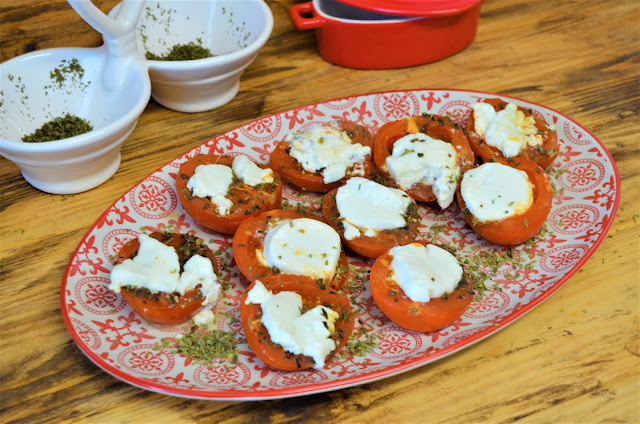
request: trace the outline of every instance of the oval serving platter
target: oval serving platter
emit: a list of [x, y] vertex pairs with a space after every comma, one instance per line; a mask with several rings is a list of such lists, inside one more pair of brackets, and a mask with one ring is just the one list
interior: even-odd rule
[[[436, 89], [423, 89], [365, 94], [304, 106], [265, 117], [205, 142], [146, 177], [113, 203], [87, 232], [69, 261], [61, 286], [61, 311], [71, 336], [84, 354], [105, 371], [132, 385], [165, 394], [210, 400], [259, 400], [290, 397], [341, 389], [399, 374], [434, 361], [492, 335], [540, 303], [570, 279], [597, 249], [613, 222], [619, 202], [621, 181], [615, 164], [607, 149], [584, 127], [557, 111], [519, 99], [484, 92]], [[421, 237], [455, 247], [466, 262], [491, 275], [484, 292], [455, 323], [437, 332], [417, 333], [398, 328], [383, 315], [372, 300], [366, 279], [372, 261], [356, 256], [349, 257], [352, 274], [348, 292], [357, 318], [356, 332], [351, 343], [361, 348], [340, 351], [322, 370], [283, 372], [268, 368], [248, 349], [239, 317], [239, 300], [247, 284], [232, 260], [231, 239], [198, 227], [180, 206], [174, 188], [179, 164], [196, 154], [245, 154], [264, 164], [273, 148], [286, 134], [312, 123], [344, 118], [365, 125], [374, 133], [383, 123], [425, 113], [447, 115], [462, 124], [470, 112], [470, 104], [489, 97], [499, 97], [529, 108], [556, 128], [561, 145], [559, 156], [549, 171], [555, 194], [552, 209], [542, 232], [533, 241], [509, 250], [489, 243], [476, 236], [465, 223], [455, 205], [442, 212], [422, 206]], [[228, 286], [214, 310], [217, 329], [235, 332], [238, 343], [237, 362], [218, 360], [204, 364], [181, 355], [163, 345], [162, 339], [172, 339], [189, 330], [190, 324], [168, 328], [151, 324], [136, 315], [120, 296], [107, 289], [113, 256], [127, 240], [158, 230], [195, 234], [218, 252], [223, 271], [220, 277]], [[321, 196], [298, 191], [285, 185], [283, 208], [301, 204], [319, 211]], [[489, 256], [507, 258], [495, 269], [485, 266], [478, 258]]]

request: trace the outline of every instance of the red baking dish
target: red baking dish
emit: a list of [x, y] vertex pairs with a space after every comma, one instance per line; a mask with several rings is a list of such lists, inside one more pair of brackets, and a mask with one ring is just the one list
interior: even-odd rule
[[[459, 52], [472, 42], [477, 32], [482, 0], [314, 0], [298, 4], [290, 7], [290, 15], [296, 27], [301, 30], [315, 29], [320, 55], [328, 61], [341, 66], [363, 69], [386, 69], [408, 67], [436, 61]], [[411, 15], [402, 16], [403, 12]]]

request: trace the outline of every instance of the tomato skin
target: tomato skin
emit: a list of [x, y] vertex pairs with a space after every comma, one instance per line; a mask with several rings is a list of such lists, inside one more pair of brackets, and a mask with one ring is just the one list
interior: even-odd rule
[[[241, 223], [233, 238], [232, 247], [236, 264], [243, 275], [252, 283], [257, 279], [261, 280], [274, 274], [273, 270], [258, 261], [256, 250], [264, 250], [264, 240], [267, 231], [268, 221], [274, 219], [291, 219], [308, 218], [323, 222], [319, 217], [311, 213], [305, 214], [292, 210], [272, 210], [264, 213], [259, 216], [250, 218]], [[338, 290], [346, 286], [350, 275], [349, 264], [346, 254], [342, 250], [338, 264], [338, 269], [331, 281], [320, 285], [314, 280], [310, 278], [314, 286], [327, 287], [332, 290]]]
[[338, 189], [334, 189], [324, 195], [322, 203], [322, 213], [325, 221], [335, 229], [340, 234], [343, 244], [356, 253], [368, 258], [375, 259], [394, 246], [411, 243], [419, 234], [419, 227], [422, 219], [416, 204], [412, 202], [407, 211], [407, 225], [402, 228], [398, 228], [390, 230], [383, 230], [377, 233], [375, 237], [371, 237], [363, 235], [348, 241], [344, 236], [344, 232], [336, 202], [336, 194]]
[[178, 302], [171, 304], [166, 295], [159, 295], [157, 298], [147, 297], [143, 294], [139, 294], [134, 290], [130, 290], [123, 286], [121, 293], [124, 299], [136, 313], [150, 322], [165, 325], [177, 325], [185, 322], [198, 312], [201, 307], [204, 299], [200, 295], [198, 299], [199, 289], [193, 289], [178, 297]]
[[[389, 278], [393, 256], [388, 251], [376, 259], [371, 269], [370, 278], [370, 286], [373, 299], [381, 311], [393, 322], [406, 329], [418, 332], [428, 332], [440, 330], [456, 321], [465, 311], [473, 299], [474, 294], [466, 278], [446, 299], [440, 298], [432, 299], [428, 302], [415, 302], [406, 295], [398, 284]], [[424, 245], [428, 242], [418, 241]]]
[[[546, 122], [533, 114], [531, 110], [518, 106], [518, 110], [522, 111], [527, 116], [533, 116], [536, 127], [541, 134], [543, 141], [542, 145], [536, 147], [526, 146], [517, 157], [527, 159], [535, 162], [544, 169], [548, 168], [558, 155], [559, 149], [559, 144], [556, 132], [549, 129]], [[476, 155], [480, 156], [484, 162], [488, 162], [494, 159], [506, 159], [499, 149], [486, 143], [482, 137], [475, 133], [475, 121], [474, 114], [471, 113], [466, 123], [466, 131], [470, 145]], [[496, 111], [500, 111], [506, 107], [508, 103], [498, 98], [492, 98], [490, 99], [484, 99], [483, 102], [492, 105]]]
[[[324, 305], [336, 311], [340, 316], [335, 323], [336, 330], [334, 336], [337, 346], [329, 356], [333, 355], [345, 346], [354, 328], [354, 318], [349, 299], [346, 295], [329, 290], [322, 290], [316, 287], [312, 279], [304, 276], [280, 274], [266, 277], [260, 280], [266, 288], [275, 294], [282, 291], [292, 291], [298, 293], [303, 299], [303, 313], [318, 305]], [[279, 345], [272, 342], [267, 329], [260, 321], [262, 313], [261, 306], [256, 304], [245, 304], [248, 293], [256, 283], [252, 283], [242, 296], [240, 310], [243, 326], [248, 343], [252, 351], [267, 365], [280, 370], [301, 370], [313, 368], [315, 362], [312, 358], [301, 354], [297, 355], [287, 352]]]
[[[374, 161], [381, 174], [389, 180], [393, 180], [386, 164], [386, 158], [392, 154], [394, 142], [408, 134], [415, 134], [419, 132], [451, 144], [457, 152], [457, 163], [460, 168], [461, 175], [475, 164], [475, 156], [470, 146], [464, 131], [446, 117], [435, 115], [425, 115], [406, 118], [398, 121], [386, 123], [380, 128], [375, 137], [373, 153]], [[419, 182], [405, 190], [414, 200], [421, 202], [436, 202], [431, 185]]]
[[553, 194], [548, 174], [537, 164], [530, 160], [522, 158], [514, 158], [510, 159], [498, 159], [494, 161], [526, 172], [533, 186], [533, 201], [530, 207], [526, 212], [500, 220], [482, 222], [477, 220], [468, 210], [460, 190], [456, 191], [456, 198], [463, 217], [475, 232], [487, 241], [504, 246], [514, 246], [522, 243], [536, 235], [544, 224], [550, 212]]
[[[219, 164], [231, 167], [235, 156], [227, 155], [196, 155], [191, 159], [181, 164], [176, 181], [177, 194], [183, 208], [196, 222], [209, 229], [224, 234], [233, 234], [242, 221], [249, 217], [256, 216], [268, 210], [280, 208], [282, 198], [282, 183], [279, 175], [274, 171], [274, 182], [269, 184], [261, 184], [254, 187], [238, 181], [231, 184], [227, 197], [233, 202], [233, 206], [227, 215], [221, 215], [216, 212], [216, 207], [209, 198], [204, 198], [193, 196], [191, 190], [187, 188], [187, 181], [194, 175], [197, 165]], [[258, 164], [262, 168], [266, 168], [266, 166]]]
[[[331, 183], [324, 183], [323, 176], [319, 173], [311, 173], [304, 170], [299, 162], [288, 153], [289, 147], [289, 142], [281, 141], [275, 148], [270, 157], [269, 165], [272, 169], [280, 174], [285, 181], [305, 191], [325, 193], [339, 186], [350, 177], [347, 175], [342, 180]], [[369, 130], [365, 127], [349, 121], [339, 120], [337, 122], [341, 130], [347, 132], [354, 144], [360, 143], [363, 146], [369, 146], [373, 151], [373, 138]], [[365, 158], [363, 165], [364, 173], [364, 177], [370, 175], [372, 170], [372, 165], [371, 154]]]
[[[187, 321], [200, 309], [204, 300], [199, 288], [188, 291], [183, 295], [176, 293], [158, 293], [154, 294], [145, 289], [139, 290], [124, 286], [121, 289], [121, 295], [134, 311], [148, 321], [159, 324], [168, 325], [176, 325]], [[186, 244], [195, 237], [172, 233], [155, 232], [148, 235], [169, 246], [176, 248], [181, 266], [191, 257], [178, 249]], [[126, 259], [133, 259], [137, 254], [139, 247], [139, 240], [135, 238], [126, 243], [116, 255], [115, 263], [119, 264]], [[215, 273], [219, 274], [219, 270], [213, 252], [208, 248], [203, 243], [196, 253], [206, 257], [211, 260]]]

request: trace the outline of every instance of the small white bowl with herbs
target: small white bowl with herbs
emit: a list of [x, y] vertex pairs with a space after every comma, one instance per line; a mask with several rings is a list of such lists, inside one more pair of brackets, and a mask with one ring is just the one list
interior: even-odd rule
[[[273, 28], [273, 15], [263, 0], [211, 0], [203, 1], [147, 0], [138, 20], [136, 28], [137, 52], [147, 63], [152, 86], [152, 97], [163, 106], [180, 112], [200, 112], [220, 107], [233, 99], [239, 90], [240, 78], [246, 67], [250, 65], [268, 39]], [[112, 17], [117, 14], [123, 3], [119, 3], [108, 15]]]
[[144, 64], [134, 61], [119, 74], [117, 87], [106, 89], [101, 80], [108, 55], [106, 45], [98, 48], [64, 48], [43, 50], [20, 56], [0, 64], [0, 154], [19, 166], [24, 177], [31, 185], [45, 192], [56, 194], [78, 193], [100, 185], [115, 173], [120, 163], [120, 147], [133, 130], [150, 97], [150, 81]]

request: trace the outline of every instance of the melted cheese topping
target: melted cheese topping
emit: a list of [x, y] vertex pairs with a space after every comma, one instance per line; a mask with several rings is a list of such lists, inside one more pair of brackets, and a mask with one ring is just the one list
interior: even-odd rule
[[187, 186], [191, 191], [193, 196], [203, 198], [208, 197], [216, 206], [216, 212], [220, 215], [227, 215], [233, 206], [233, 202], [226, 197], [233, 180], [234, 174], [242, 182], [248, 185], [253, 186], [264, 183], [271, 183], [274, 181], [273, 172], [270, 168], [262, 169], [252, 161], [243, 155], [235, 156], [231, 167], [219, 164], [215, 164], [199, 165], [195, 170], [194, 174], [187, 182]]
[[394, 247], [389, 251], [393, 258], [391, 264], [391, 279], [396, 282], [410, 299], [416, 302], [428, 302], [433, 298], [439, 298], [454, 291], [462, 278], [463, 270], [455, 256], [442, 248], [432, 245], [424, 246], [418, 243], [414, 243], [407, 245]]
[[246, 157], [242, 155], [237, 155], [232, 162], [232, 169], [234, 174], [244, 183], [251, 186], [255, 186], [259, 184], [267, 183], [268, 184], [274, 182], [273, 171], [269, 168], [262, 168]]
[[261, 321], [267, 330], [272, 341], [282, 346], [285, 350], [294, 354], [302, 354], [313, 358], [316, 368], [324, 367], [325, 359], [337, 346], [335, 341], [329, 337], [335, 332], [335, 323], [339, 317], [338, 313], [327, 307], [319, 305], [302, 314], [302, 298], [298, 293], [285, 291], [274, 294], [265, 288], [260, 281], [256, 280], [253, 288], [247, 294], [245, 304], [257, 304], [261, 305], [262, 314]]
[[351, 175], [364, 175], [363, 163], [366, 156], [371, 154], [371, 148], [351, 141], [347, 133], [334, 126], [314, 124], [303, 132], [289, 134], [284, 141], [288, 142], [290, 146], [289, 154], [297, 160], [305, 171], [322, 174], [325, 184], [338, 181], [346, 176], [348, 169], [353, 168]]
[[449, 206], [453, 200], [460, 172], [455, 148], [450, 144], [421, 133], [407, 135], [397, 140], [394, 144], [392, 154], [386, 158], [386, 163], [389, 173], [400, 187], [406, 190], [418, 183], [430, 185], [439, 205], [443, 209]]
[[404, 216], [408, 207], [412, 202], [409, 196], [401, 190], [386, 187], [373, 181], [363, 178], [355, 177], [348, 180], [346, 184], [338, 189], [336, 195], [336, 203], [344, 229], [344, 237], [349, 240], [359, 237], [363, 232], [365, 236], [375, 236], [378, 231], [404, 227], [406, 223]]
[[290, 274], [305, 275], [316, 279], [331, 280], [336, 270], [340, 258], [341, 244], [339, 235], [333, 228], [322, 222], [307, 218], [282, 221], [274, 227], [268, 230], [264, 242], [264, 252], [257, 251], [259, 260], [269, 267], [276, 267], [280, 272]]
[[472, 105], [475, 123], [475, 132], [481, 137], [483, 137], [486, 143], [499, 149], [505, 157], [509, 158], [517, 156], [527, 146], [535, 147], [541, 145], [543, 141], [542, 136], [538, 133], [533, 116], [527, 116], [521, 111], [517, 109], [517, 105], [513, 103], [509, 103], [504, 109], [496, 113], [495, 109], [490, 104], [481, 102]]
[[209, 259], [199, 255], [194, 255], [184, 264], [182, 274], [180, 274], [180, 266], [176, 250], [145, 234], [140, 234], [138, 238], [140, 245], [138, 252], [133, 259], [128, 259], [119, 264], [115, 265], [111, 272], [109, 289], [119, 294], [122, 286], [138, 288], [146, 288], [153, 293], [163, 292], [183, 294], [199, 285], [202, 293], [205, 298], [203, 305], [212, 304], [217, 301], [221, 288], [213, 269], [213, 265]]
[[193, 196], [205, 198], [208, 197], [216, 206], [216, 212], [221, 215], [227, 215], [233, 204], [230, 200], [225, 197], [233, 180], [233, 176], [232, 169], [228, 166], [216, 164], [210, 164], [206, 165], [200, 165], [196, 167], [194, 174], [187, 182], [187, 188], [191, 190]]
[[495, 221], [526, 212], [533, 202], [533, 186], [525, 172], [499, 163], [486, 163], [478, 167], [470, 170], [464, 174], [461, 184], [461, 193], [468, 209], [479, 221]]

